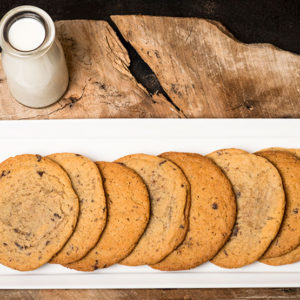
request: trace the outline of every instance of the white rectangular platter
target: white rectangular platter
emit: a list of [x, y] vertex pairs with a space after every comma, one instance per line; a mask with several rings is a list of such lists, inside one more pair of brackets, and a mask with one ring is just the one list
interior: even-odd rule
[[[174, 151], [197, 152], [203, 155], [220, 148], [233, 147], [241, 148], [252, 152], [266, 147], [275, 146], [300, 148], [300, 120], [292, 119], [279, 119], [275, 120], [261, 119], [186, 119], [182, 120], [172, 119], [103, 119], [101, 120], [62, 120], [40, 121], [0, 121], [0, 161], [17, 154], [30, 153], [45, 155], [55, 152], [71, 152], [80, 153], [89, 157], [94, 160], [106, 160], [110, 161], [127, 154], [136, 153], [158, 154], [165, 151]], [[277, 267], [267, 266], [258, 262], [239, 269], [222, 269], [210, 263], [206, 263], [190, 271], [172, 272], [162, 272], [154, 270], [147, 266], [135, 267], [115, 266], [90, 273], [79, 272], [67, 269], [57, 265], [47, 265], [37, 270], [30, 272], [20, 272], [0, 266], [0, 288], [114, 288], [194, 288], [211, 287], [215, 288], [226, 287], [300, 287], [300, 263]]]

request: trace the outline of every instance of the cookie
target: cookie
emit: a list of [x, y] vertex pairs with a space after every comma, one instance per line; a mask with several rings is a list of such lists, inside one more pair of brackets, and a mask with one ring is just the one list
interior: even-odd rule
[[285, 205], [285, 197], [281, 178], [276, 168], [266, 159], [262, 157], [244, 152], [228, 151], [216, 151], [208, 155], [223, 171], [231, 182], [236, 196], [237, 204], [237, 220], [230, 238], [219, 252], [211, 261], [216, 265], [227, 268], [238, 268], [254, 262], [261, 257], [277, 234], [283, 217]]
[[16, 270], [27, 271], [35, 269], [41, 266], [50, 260], [64, 245], [74, 230], [77, 220], [79, 208], [78, 198], [72, 187], [70, 179], [64, 170], [58, 165], [49, 159], [41, 157], [40, 155], [20, 155], [6, 160], [0, 164], [0, 259], [0, 263]]
[[150, 266], [153, 268], [168, 271], [191, 269], [211, 259], [224, 244], [230, 235], [235, 222], [236, 212], [236, 201], [231, 184], [219, 167], [216, 166], [210, 159], [198, 154], [169, 152], [159, 156], [169, 160], [179, 166], [186, 176], [191, 186], [191, 202], [189, 218], [189, 228], [183, 243], [163, 260], [157, 264]]
[[102, 268], [107, 267], [118, 262], [125, 257], [132, 251], [146, 227], [149, 219], [150, 211], [150, 203], [147, 189], [141, 178], [132, 170], [116, 163], [98, 162], [97, 164], [103, 177], [105, 190], [107, 199], [108, 211], [107, 225], [97, 245], [82, 259], [76, 262], [66, 265], [66, 267], [82, 271], [92, 271], [98, 268]]
[[247, 151], [241, 149], [233, 148], [227, 148], [223, 149], [220, 149], [215, 151], [209, 154], [212, 155], [216, 154], [218, 155], [229, 154], [233, 154], [248, 153]]
[[[274, 265], [274, 266], [278, 265], [291, 264], [300, 261], [300, 245], [293, 250], [281, 256], [276, 257], [272, 258], [265, 259], [261, 259], [260, 262], [270, 265]], [[275, 147], [267, 149], [263, 149], [265, 150], [278, 150], [290, 152], [297, 156], [300, 160], [300, 149], [290, 149]]]
[[275, 257], [274, 258], [260, 259], [259, 261], [265, 264], [270, 265], [277, 266], [281, 265], [290, 264], [300, 261], [300, 245], [293, 250], [281, 256]]
[[121, 264], [133, 266], [147, 264], [151, 265], [159, 262], [175, 249], [183, 240], [187, 231], [188, 221], [188, 214], [190, 199], [190, 189], [189, 184], [185, 176], [179, 167], [166, 159], [154, 156], [143, 154], [135, 154], [118, 159], [117, 162], [123, 164], [137, 172], [143, 179], [149, 191], [150, 199], [151, 215], [149, 223], [144, 233], [139, 242], [131, 254], [121, 262]]
[[284, 188], [286, 197], [286, 207], [284, 217], [278, 234], [267, 251], [263, 255], [262, 259], [274, 258], [285, 254], [296, 248], [300, 243], [300, 166], [300, 159], [293, 154], [286, 151], [274, 150], [258, 151], [256, 154], [269, 160], [278, 170], [282, 178]]
[[103, 230], [106, 223], [106, 201], [100, 173], [95, 163], [86, 157], [78, 154], [68, 153], [59, 153], [46, 156], [61, 166], [67, 173], [71, 180], [73, 188], [77, 194], [79, 199], [79, 215], [76, 227], [72, 235], [66, 244], [60, 251], [51, 261], [51, 263], [62, 264], [70, 263], [78, 260], [85, 256], [89, 250], [93, 248], [97, 242]]
[[291, 153], [295, 155], [299, 158], [300, 158], [300, 149], [291, 148], [275, 147], [268, 147], [270, 148], [265, 148], [259, 151], [259, 152], [266, 151], [283, 151]]

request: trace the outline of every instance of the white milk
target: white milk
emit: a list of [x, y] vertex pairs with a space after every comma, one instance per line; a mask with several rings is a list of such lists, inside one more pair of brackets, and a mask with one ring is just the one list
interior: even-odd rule
[[67, 89], [69, 77], [64, 54], [61, 46], [55, 35], [55, 29], [54, 24], [49, 15], [42, 10], [38, 8], [30, 6], [22, 6], [14, 9], [4, 16], [0, 25], [0, 45], [2, 48], [2, 63], [10, 90], [15, 99], [24, 105], [35, 108], [48, 106], [60, 99]]
[[16, 20], [10, 27], [8, 33], [8, 40], [11, 45], [18, 50], [23, 51], [31, 51], [39, 47], [43, 43], [46, 34], [44, 25], [39, 21], [33, 18], [26, 17]]

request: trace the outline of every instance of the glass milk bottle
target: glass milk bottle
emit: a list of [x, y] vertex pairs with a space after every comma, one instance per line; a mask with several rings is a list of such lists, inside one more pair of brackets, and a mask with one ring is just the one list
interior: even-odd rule
[[0, 25], [0, 45], [2, 49], [2, 53], [1, 58], [4, 71], [6, 75], [9, 88], [14, 98], [23, 105], [34, 108], [46, 107], [59, 100], [65, 92], [68, 86], [69, 77], [64, 54], [60, 42], [56, 39], [55, 27], [51, 17], [43, 10], [33, 6], [20, 6], [8, 12], [2, 19]]

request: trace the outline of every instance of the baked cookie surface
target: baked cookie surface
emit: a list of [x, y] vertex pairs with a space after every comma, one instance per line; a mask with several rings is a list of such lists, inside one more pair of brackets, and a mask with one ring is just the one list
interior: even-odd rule
[[118, 262], [125, 257], [132, 251], [148, 224], [150, 211], [150, 203], [147, 189], [141, 178], [132, 170], [116, 163], [102, 162], [96, 162], [99, 168], [103, 177], [105, 192], [106, 192], [108, 213], [106, 226], [96, 246], [82, 259], [76, 262], [66, 265], [66, 267], [82, 271], [92, 271], [98, 268], [102, 268], [107, 267]]
[[211, 261], [216, 265], [227, 268], [237, 268], [252, 263], [261, 257], [277, 234], [283, 217], [285, 206], [285, 197], [281, 178], [276, 168], [266, 159], [253, 154], [243, 152], [229, 151], [219, 153], [216, 151], [208, 155], [223, 171], [231, 182], [236, 196], [237, 204], [237, 219], [230, 237], [224, 246], [219, 252]]
[[268, 249], [263, 256], [261, 260], [281, 256], [295, 249], [300, 243], [300, 159], [291, 152], [278, 150], [258, 151], [256, 154], [269, 160], [278, 170], [282, 178], [284, 188], [286, 197], [286, 205], [284, 217], [279, 231], [276, 237]]
[[300, 261], [300, 245], [293, 250], [281, 256], [276, 257], [272, 258], [260, 259], [259, 261], [265, 264], [276, 266], [288, 264], [291, 264]]
[[[300, 261], [300, 246], [297, 246], [295, 249], [283, 255], [277, 257], [265, 259], [261, 259], [260, 262], [270, 265], [278, 265], [291, 264]], [[275, 150], [286, 151], [291, 153], [295, 155], [300, 159], [300, 149], [287, 148], [283, 148], [273, 147], [275, 148], [264, 149], [267, 150]]]
[[73, 234], [65, 245], [51, 261], [51, 263], [62, 264], [67, 264], [78, 260], [85, 256], [89, 250], [95, 246], [103, 230], [106, 223], [106, 202], [102, 180], [100, 173], [96, 164], [88, 158], [78, 154], [68, 153], [58, 153], [46, 156], [62, 167], [67, 173], [71, 180], [73, 188], [78, 196], [79, 200], [79, 217]]
[[8, 159], [0, 164], [0, 263], [14, 269], [25, 271], [33, 270], [41, 266], [50, 260], [63, 246], [71, 235], [75, 227], [77, 220], [79, 208], [78, 198], [72, 187], [70, 179], [64, 170], [58, 165], [49, 159], [41, 157], [40, 155], [20, 155]]
[[198, 154], [186, 153], [167, 152], [160, 155], [160, 157], [166, 158], [180, 167], [189, 181], [191, 188], [191, 202], [189, 218], [189, 228], [186, 236], [183, 242], [170, 254], [163, 260], [157, 264], [150, 266], [156, 269], [168, 271], [183, 270], [193, 268], [207, 261], [213, 257], [224, 244], [230, 235], [235, 222], [236, 212], [236, 201], [231, 184], [219, 167], [208, 158]]
[[150, 199], [151, 214], [149, 223], [145, 231], [137, 245], [129, 256], [122, 261], [121, 264], [134, 266], [137, 265], [154, 264], [160, 261], [175, 249], [184, 240], [188, 225], [188, 216], [190, 200], [190, 186], [185, 176], [179, 167], [166, 159], [155, 156], [143, 154], [136, 154], [120, 158], [116, 162], [123, 164], [137, 172], [143, 179], [149, 191]]

